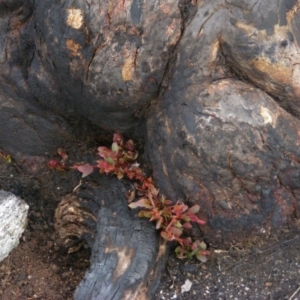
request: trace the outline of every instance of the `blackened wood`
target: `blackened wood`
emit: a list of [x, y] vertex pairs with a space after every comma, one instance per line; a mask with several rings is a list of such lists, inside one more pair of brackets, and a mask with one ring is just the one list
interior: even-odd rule
[[[283, 38], [292, 37], [291, 30], [295, 30], [294, 22], [298, 18], [297, 5], [271, 1], [247, 2], [230, 1], [231, 5], [226, 4], [222, 1], [204, 1], [195, 16], [187, 27], [179, 44], [177, 60], [173, 68], [174, 72], [167, 89], [161, 96], [148, 119], [147, 153], [154, 170], [154, 178], [164, 193], [173, 199], [199, 204], [202, 208], [202, 217], [208, 221], [208, 226], [202, 228], [207, 240], [215, 244], [228, 244], [278, 228], [299, 214], [299, 185], [298, 181], [299, 159], [299, 120], [292, 115], [297, 115], [299, 98], [297, 74], [299, 57], [299, 47], [297, 41], [291, 38], [282, 44]], [[266, 20], [257, 12], [266, 10], [270, 19]], [[283, 10], [287, 22], [278, 17]], [[284, 94], [284, 101], [275, 101]], [[274, 98], [270, 97], [267, 92], [272, 94]], [[232, 65], [236, 73], [232, 73]]]
[[168, 248], [164, 242], [160, 243], [155, 227], [148, 220], [139, 218], [129, 209], [126, 197], [126, 185], [112, 177], [99, 176], [97, 186], [87, 185], [79, 189], [77, 194], [67, 196], [60, 204], [56, 212], [56, 228], [65, 244], [74, 248], [76, 240], [85, 240], [92, 249], [91, 266], [75, 292], [75, 299], [147, 299], [154, 292], [167, 258]]
[[[299, 0], [234, 0], [172, 1], [168, 0], [56, 1], [7, 0], [0, 3], [0, 148], [12, 153], [39, 155], [55, 151], [63, 142], [74, 139], [71, 120], [85, 118], [103, 129], [125, 133], [142, 141], [147, 130], [145, 150], [155, 181], [170, 199], [200, 204], [202, 217], [209, 222], [203, 230], [209, 242], [225, 245], [271, 230], [289, 222], [294, 217], [299, 217], [299, 101], [300, 97], [299, 78]], [[93, 249], [92, 267], [77, 291], [76, 297], [104, 298], [141, 297], [148, 292], [140, 285], [145, 284], [153, 263], [157, 267], [158, 248], [153, 228], [146, 221], [138, 220], [128, 211], [120, 182], [106, 183], [110, 190], [106, 199], [115, 199], [113, 203], [94, 201], [94, 197], [104, 194], [100, 188], [92, 191], [89, 202], [73, 195], [62, 202], [58, 228], [72, 241], [84, 238]], [[128, 268], [119, 268], [120, 256], [127, 258]], [[135, 273], [139, 260], [142, 260], [142, 271]], [[73, 207], [74, 215], [69, 214], [68, 207]], [[97, 264], [104, 262], [103, 268], [96, 268]], [[74, 219], [82, 226], [77, 228]], [[104, 239], [106, 231], [110, 239]], [[145, 262], [144, 251], [149, 259]]]

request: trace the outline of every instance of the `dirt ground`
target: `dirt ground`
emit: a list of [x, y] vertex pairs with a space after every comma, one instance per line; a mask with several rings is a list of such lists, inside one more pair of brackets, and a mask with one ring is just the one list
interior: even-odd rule
[[[228, 252], [221, 249], [214, 249], [210, 260], [204, 264], [199, 264], [196, 262], [184, 262], [178, 261], [175, 257], [171, 257], [168, 262], [167, 270], [163, 276], [161, 283], [157, 291], [155, 299], [201, 300], [210, 299], [223, 300], [231, 299], [235, 300], [239, 299], [256, 300], [266, 299], [271, 300], [300, 300], [300, 230], [296, 225], [292, 228], [282, 231], [280, 235], [274, 236], [262, 241], [255, 243], [247, 249], [242, 248], [238, 245], [234, 245]], [[184, 287], [186, 282], [192, 283], [189, 291], [184, 292]]]
[[[57, 244], [57, 237], [54, 230], [54, 212], [62, 196], [70, 193], [80, 180], [80, 174], [75, 171], [62, 172], [52, 171], [47, 168], [37, 170], [36, 165], [46, 164], [41, 157], [23, 164], [13, 162], [7, 163], [4, 159], [0, 159], [0, 189], [10, 191], [24, 199], [29, 205], [28, 225], [21, 239], [20, 244], [5, 260], [0, 263], [0, 300], [25, 300], [35, 299], [64, 300], [71, 299], [78, 284], [82, 279], [86, 270], [89, 266], [90, 250], [82, 248], [79, 252], [71, 254]], [[210, 247], [212, 252], [209, 262], [202, 264], [195, 261], [183, 262], [171, 256], [154, 299], [178, 299], [182, 300], [193, 299], [278, 299], [295, 300], [300, 298], [300, 227], [295, 222], [291, 227], [283, 230], [279, 234], [269, 237], [262, 241], [252, 241], [247, 244], [239, 245], [232, 245], [231, 249], [227, 251]], [[74, 154], [73, 159], [78, 161], [84, 159]]]

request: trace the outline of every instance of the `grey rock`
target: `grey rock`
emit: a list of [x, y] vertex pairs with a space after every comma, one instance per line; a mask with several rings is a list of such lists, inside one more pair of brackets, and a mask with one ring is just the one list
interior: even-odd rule
[[26, 203], [26, 202], [13, 194], [2, 190], [0, 190], [0, 261], [6, 258], [13, 249], [18, 246], [20, 238], [26, 226], [27, 222], [27, 215], [29, 206]]

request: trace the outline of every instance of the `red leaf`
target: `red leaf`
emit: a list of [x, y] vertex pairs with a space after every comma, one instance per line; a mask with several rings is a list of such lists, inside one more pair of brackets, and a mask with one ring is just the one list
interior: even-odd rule
[[131, 139], [126, 142], [126, 146], [125, 146], [127, 150], [131, 151], [132, 153], [134, 151], [135, 147], [134, 143]]
[[58, 160], [50, 160], [47, 164], [48, 168], [53, 169], [60, 171], [63, 171], [65, 168], [65, 166], [61, 164]]
[[210, 254], [210, 252], [206, 250], [202, 250], [204, 251], [201, 251], [201, 254], [205, 256], [209, 256]]
[[59, 163], [60, 165], [59, 161], [55, 160], [50, 160], [47, 164], [48, 167], [51, 168], [55, 168]]
[[205, 225], [206, 223], [206, 221], [199, 219], [196, 221], [199, 225]]
[[177, 204], [174, 205], [172, 211], [173, 213], [177, 215], [182, 213], [186, 211], [188, 208], [188, 206], [182, 203], [182, 204], [177, 203]]
[[187, 222], [183, 224], [183, 227], [186, 229], [191, 229], [192, 227], [193, 226], [189, 223]]
[[125, 167], [124, 172], [129, 179], [131, 179], [135, 178], [135, 174], [134, 170], [133, 170], [126, 168]]
[[191, 247], [192, 250], [194, 250], [198, 249], [198, 244], [195, 242], [194, 242]]
[[198, 252], [196, 255], [197, 259], [201, 261], [202, 262], [206, 262], [207, 260], [207, 255], [202, 253], [205, 251], [200, 251], [202, 252]]
[[[199, 219], [196, 215], [192, 214], [190, 214], [189, 213], [188, 218], [191, 220], [189, 221], [196, 222], [200, 225], [204, 225], [207, 223], [203, 220]], [[185, 216], [184, 219], [186, 219]]]
[[105, 158], [112, 153], [113, 153], [112, 150], [104, 146], [100, 146], [102, 147], [98, 147], [98, 155], [103, 158]]
[[174, 235], [179, 237], [182, 233], [182, 229], [177, 228], [175, 227], [171, 227], [169, 230], [170, 232], [174, 234]]
[[76, 166], [73, 167], [78, 170], [78, 171], [82, 173], [82, 178], [86, 177], [87, 176], [92, 173], [94, 168], [89, 163], [85, 163], [87, 164]]
[[152, 208], [151, 212], [152, 214], [152, 218], [151, 216], [150, 222], [151, 222], [155, 220], [159, 220], [161, 217], [159, 210], [158, 212], [156, 208]]
[[114, 172], [115, 170], [115, 166], [111, 164], [110, 164], [103, 160], [99, 160], [98, 162], [97, 160], [98, 164], [97, 167], [101, 170], [99, 171], [103, 173], [106, 172], [104, 173]]
[[115, 133], [113, 137], [113, 142], [115, 142], [119, 145], [122, 145], [124, 137], [123, 139], [123, 136], [121, 134]]
[[184, 239], [183, 238], [182, 242], [184, 245], [189, 246], [192, 244], [192, 239], [189, 237], [188, 237]]

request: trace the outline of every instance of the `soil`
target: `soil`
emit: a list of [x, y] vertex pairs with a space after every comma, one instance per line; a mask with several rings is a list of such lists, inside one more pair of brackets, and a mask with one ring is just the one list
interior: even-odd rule
[[[24, 199], [29, 205], [28, 224], [17, 248], [13, 250], [9, 256], [0, 263], [0, 299], [7, 300], [36, 299], [63, 300], [72, 299], [76, 287], [82, 279], [89, 265], [90, 250], [83, 247], [77, 252], [71, 254], [57, 243], [58, 239], [54, 229], [54, 212], [61, 198], [72, 191], [80, 181], [80, 175], [77, 171], [71, 170], [61, 172], [47, 169], [45, 158], [36, 157], [24, 160], [24, 165], [13, 161], [9, 163], [0, 157], [0, 189], [10, 191]], [[169, 260], [156, 294], [152, 299], [178, 299], [182, 300], [193, 299], [282, 299], [293, 300], [300, 299], [300, 222], [294, 224], [277, 234], [258, 241], [252, 240], [239, 245], [233, 245], [229, 250], [217, 249], [210, 245], [211, 255], [210, 260], [205, 264], [194, 261], [181, 261], [172, 255]], [[80, 157], [74, 152], [69, 155], [76, 162], [89, 159], [89, 157]], [[82, 154], [87, 150], [81, 149]], [[77, 151], [81, 145], [77, 145]]]
[[[180, 261], [173, 256], [169, 258], [167, 269], [161, 280], [161, 284], [158, 289], [156, 294], [155, 299], [202, 300], [225, 300], [229, 299], [236, 300], [259, 300], [263, 299], [274, 300], [300, 300], [300, 232], [299, 227], [295, 223], [292, 228], [286, 229], [279, 234], [270, 237], [263, 241], [251, 241], [248, 249], [246, 245], [233, 245], [230, 250], [215, 249], [211, 249], [211, 259], [203, 265], [196, 262], [184, 262]], [[191, 283], [189, 291], [183, 291], [182, 288], [186, 282]]]
[[[78, 176], [75, 171], [65, 172], [54, 171], [50, 170], [46, 167], [41, 169], [35, 170], [36, 165], [40, 165], [41, 161], [31, 162], [25, 166], [15, 162], [7, 163], [2, 159], [0, 162], [0, 189], [10, 191], [24, 199], [29, 205], [28, 224], [17, 248], [13, 250], [9, 256], [0, 263], [0, 299], [6, 300], [21, 299], [51, 299], [56, 300], [65, 299], [72, 299], [76, 287], [83, 277], [85, 272], [89, 265], [90, 249], [81, 249], [81, 251], [69, 255], [66, 248], [64, 249], [57, 244], [57, 236], [54, 230], [54, 212], [62, 196], [69, 193], [76, 184]], [[28, 175], [28, 170], [31, 170], [33, 175]], [[38, 160], [41, 158], [34, 158]]]

